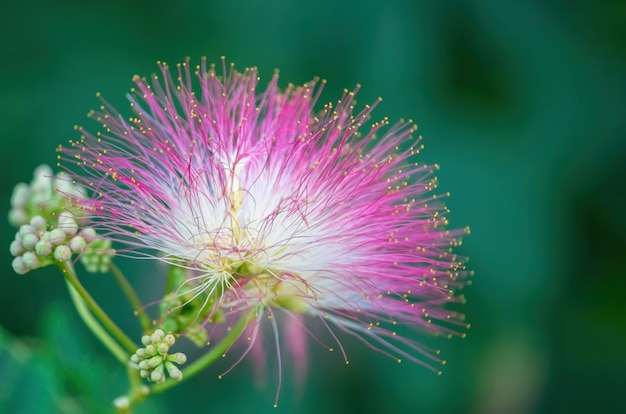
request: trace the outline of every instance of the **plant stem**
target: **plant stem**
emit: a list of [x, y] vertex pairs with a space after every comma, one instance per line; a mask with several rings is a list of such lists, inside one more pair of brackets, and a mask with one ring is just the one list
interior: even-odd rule
[[204, 355], [182, 370], [183, 372], [183, 377], [181, 381], [177, 381], [170, 379], [161, 384], [156, 384], [150, 388], [150, 394], [157, 394], [165, 391], [177, 384], [194, 376], [224, 354], [240, 336], [247, 324], [251, 318], [251, 315], [246, 315], [240, 319], [235, 326], [231, 328], [227, 335], [212, 349]]
[[105, 345], [118, 360], [121, 364], [126, 365], [129, 359], [128, 355], [124, 349], [105, 331], [86, 306], [85, 302], [73, 286], [66, 280], [69, 292], [75, 306], [79, 314], [84, 322], [98, 339]]
[[60, 267], [67, 281], [77, 292], [83, 300], [89, 309], [102, 324], [122, 345], [131, 354], [135, 352], [138, 347], [110, 318], [102, 309], [82, 285], [77, 277], [73, 267], [69, 262], [64, 262]]
[[141, 303], [135, 291], [122, 272], [115, 264], [111, 263], [109, 266], [109, 270], [116, 280], [129, 301], [134, 310], [135, 315], [138, 317], [144, 332], [148, 332], [152, 328], [152, 324]]

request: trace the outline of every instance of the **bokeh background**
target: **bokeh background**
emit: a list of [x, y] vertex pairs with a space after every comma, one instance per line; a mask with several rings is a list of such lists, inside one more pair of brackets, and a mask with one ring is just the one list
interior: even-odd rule
[[[598, 2], [549, 0], [307, 1], [111, 1], [101, 2], [35, 0], [4, 5], [0, 18], [0, 217], [6, 217], [11, 189], [17, 181], [29, 181], [36, 165], [56, 162], [55, 147], [74, 137], [73, 124], [91, 124], [84, 115], [98, 105], [97, 90], [127, 115], [131, 114], [124, 97], [134, 73], [148, 75], [156, 71], [156, 60], [178, 63], [188, 56], [197, 63], [201, 55], [216, 63], [223, 54], [239, 68], [258, 66], [264, 82], [280, 67], [282, 84], [304, 82], [317, 75], [329, 81], [321, 101], [337, 100], [343, 90], [360, 82], [359, 105], [385, 98], [373, 116], [416, 119], [426, 148], [422, 155], [424, 162], [440, 164], [440, 191], [450, 191], [451, 226], [473, 228], [459, 252], [470, 257], [475, 274], [465, 310], [472, 327], [466, 340], [428, 342], [440, 347], [448, 362], [442, 377], [409, 363], [398, 364], [348, 338], [342, 339], [352, 363], [311, 344], [311, 371], [304, 389], [296, 387], [290, 365], [286, 365], [279, 409], [272, 408], [277, 374], [271, 368], [265, 385], [259, 385], [246, 361], [219, 382], [216, 377], [226, 365], [220, 365], [142, 406], [139, 412], [256, 413], [532, 413], [617, 412], [626, 405], [626, 186], [626, 3], [616, 0]], [[75, 316], [61, 274], [46, 268], [21, 277], [12, 272], [8, 246], [15, 232], [0, 219], [1, 236], [0, 341], [0, 412], [107, 412], [109, 402], [126, 389], [124, 373]], [[84, 278], [106, 309], [128, 329], [136, 329], [114, 283], [105, 275]], [[136, 268], [132, 263], [121, 262], [146, 300], [156, 296], [162, 276], [157, 266]]]

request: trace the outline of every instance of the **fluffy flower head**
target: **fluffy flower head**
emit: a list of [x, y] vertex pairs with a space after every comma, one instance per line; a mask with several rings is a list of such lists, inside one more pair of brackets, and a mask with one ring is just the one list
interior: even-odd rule
[[[75, 179], [90, 192], [76, 206], [86, 211], [99, 231], [123, 246], [118, 252], [157, 259], [185, 272], [170, 294], [180, 299], [169, 311], [196, 303], [195, 317], [212, 326], [240, 312], [254, 313], [258, 320], [282, 308], [289, 316], [287, 340], [303, 362], [303, 316], [318, 316], [334, 338], [334, 330], [349, 332], [397, 360], [403, 357], [431, 367], [440, 361], [434, 352], [396, 334], [393, 326], [401, 322], [436, 334], [453, 335], [464, 325], [461, 314], [445, 309], [447, 303], [463, 301], [455, 292], [463, 283], [464, 260], [451, 252], [467, 229], [446, 230], [446, 209], [435, 190], [434, 166], [418, 164], [415, 156], [421, 148], [412, 122], [369, 122], [373, 104], [359, 112], [354, 110], [355, 91], [346, 91], [339, 102], [314, 110], [323, 82], [315, 80], [303, 85], [279, 89], [277, 73], [262, 92], [257, 91], [258, 75], [254, 68], [240, 72], [223, 64], [221, 74], [203, 60], [193, 71], [188, 61], [171, 70], [165, 63], [159, 65], [161, 74], [150, 79], [135, 77], [136, 87], [128, 97], [135, 114], [128, 120], [104, 101], [100, 110], [89, 115], [101, 123], [104, 130], [94, 135], [79, 127], [82, 137], [59, 149], [59, 159], [78, 165], [81, 172]], [[260, 332], [253, 322], [249, 331], [252, 344]]]

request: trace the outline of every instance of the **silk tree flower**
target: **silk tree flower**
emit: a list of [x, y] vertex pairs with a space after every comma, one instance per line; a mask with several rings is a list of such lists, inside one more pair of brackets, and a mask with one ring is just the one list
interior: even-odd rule
[[[221, 76], [204, 60], [193, 71], [188, 61], [171, 70], [166, 63], [159, 63], [161, 77], [133, 77], [136, 87], [128, 97], [135, 116], [126, 119], [104, 100], [100, 110], [89, 114], [104, 127], [95, 135], [78, 126], [81, 138], [58, 148], [60, 163], [73, 172], [76, 182], [88, 189], [84, 198], [73, 202], [87, 213], [94, 228], [119, 245], [118, 253], [159, 260], [184, 271], [184, 279], [169, 293], [180, 298], [179, 305], [169, 307], [169, 312], [195, 303], [194, 317], [210, 332], [244, 314], [254, 314], [247, 331], [248, 352], [260, 345], [260, 322], [269, 317], [278, 347], [281, 334], [302, 367], [306, 364], [306, 337], [314, 335], [307, 325], [317, 317], [348, 360], [336, 333], [344, 332], [362, 339], [365, 343], [398, 361], [404, 358], [439, 371], [439, 353], [396, 333], [396, 325], [404, 324], [440, 336], [464, 335], [463, 315], [449, 309], [449, 304], [465, 300], [457, 292], [466, 281], [465, 259], [451, 252], [468, 229], [446, 230], [448, 210], [440, 199], [448, 194], [435, 194], [437, 166], [418, 163], [416, 157], [422, 147], [413, 121], [390, 124], [387, 119], [369, 124], [370, 114], [378, 102], [355, 112], [355, 91], [345, 91], [341, 101], [315, 109], [324, 82], [316, 79], [303, 85], [279, 88], [276, 73], [263, 92], [257, 90], [259, 80], [256, 68], [239, 72], [223, 63]], [[287, 316], [273, 318], [280, 311]]]

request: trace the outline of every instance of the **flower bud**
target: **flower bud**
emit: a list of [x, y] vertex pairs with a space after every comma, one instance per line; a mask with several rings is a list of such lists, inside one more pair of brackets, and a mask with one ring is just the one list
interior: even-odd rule
[[22, 257], [15, 257], [12, 262], [12, 266], [14, 271], [18, 274], [22, 275], [26, 273], [30, 270], [24, 263]]
[[170, 347], [165, 343], [160, 343], [157, 347], [157, 352], [162, 355], [168, 354], [167, 353]]
[[165, 364], [165, 368], [166, 368], [169, 374], [172, 379], [178, 381], [182, 380], [183, 375], [181, 370], [176, 367], [175, 365], [170, 362], [166, 362]]
[[70, 240], [69, 245], [70, 249], [74, 252], [77, 253], [83, 251], [86, 247], [86, 242], [84, 238], [80, 236], [75, 236]]
[[164, 338], [163, 340], [167, 345], [171, 347], [175, 342], [175, 336], [171, 334], [167, 334]]
[[165, 379], [165, 378], [162, 365], [159, 366], [153, 370], [150, 376], [151, 381], [158, 383], [162, 383]]
[[34, 216], [30, 221], [30, 226], [34, 228], [37, 231], [45, 231], [47, 226], [47, 221], [41, 216]]
[[26, 224], [28, 220], [26, 212], [21, 208], [19, 207], [15, 207], [9, 211], [8, 218], [9, 222], [12, 226], [17, 227], [21, 225]]
[[151, 341], [151, 337], [148, 335], [143, 335], [141, 339], [142, 344], [148, 346], [146, 345], [150, 345], [152, 343]]
[[71, 249], [66, 245], [60, 245], [55, 248], [54, 253], [54, 258], [60, 262], [65, 262], [71, 259], [72, 255]]
[[155, 356], [147, 360], [149, 368], [154, 368], [156, 367], [163, 362], [163, 358], [160, 356]]
[[34, 250], [35, 246], [39, 240], [37, 236], [34, 234], [27, 234], [22, 237], [22, 245], [25, 249], [30, 251]]
[[32, 252], [25, 252], [22, 256], [22, 260], [24, 265], [28, 268], [32, 270], [37, 269], [39, 266], [39, 260], [36, 254]]
[[19, 183], [14, 187], [10, 202], [12, 207], [24, 207], [27, 202], [29, 192], [29, 188], [28, 184], [24, 183]]
[[10, 247], [10, 252], [12, 256], [18, 256], [22, 254], [25, 250], [21, 242], [17, 240], [15, 240], [11, 242]]
[[159, 342], [163, 339], [164, 335], [164, 333], [161, 329], [157, 329], [151, 336], [151, 340], [153, 344], [155, 344]]
[[49, 233], [49, 238], [50, 242], [54, 245], [60, 245], [65, 242], [66, 237], [66, 233], [62, 230], [58, 228], [56, 228]]
[[31, 184], [33, 191], [44, 193], [45, 192], [50, 192], [52, 189], [51, 184], [51, 179], [53, 175], [53, 171], [49, 166], [45, 165], [39, 165], [35, 170], [33, 176], [33, 180]]
[[58, 227], [62, 230], [69, 236], [75, 236], [78, 231], [78, 225], [73, 215], [67, 212], [64, 212], [59, 215], [58, 222]]
[[89, 228], [84, 228], [81, 232], [82, 237], [88, 242], [92, 242], [93, 241], [97, 238], [97, 234], [95, 230], [92, 228], [87, 227]]
[[42, 257], [49, 256], [52, 252], [53, 246], [51, 242], [47, 240], [40, 240], [35, 246], [35, 250], [36, 254]]
[[35, 233], [35, 229], [31, 226], [27, 224], [20, 226], [19, 233], [20, 236], [23, 237], [27, 234], [33, 234]]
[[186, 363], [187, 359], [186, 355], [184, 353], [180, 352], [177, 353], [169, 355], [167, 359], [171, 361], [175, 362], [178, 364], [182, 364]]

